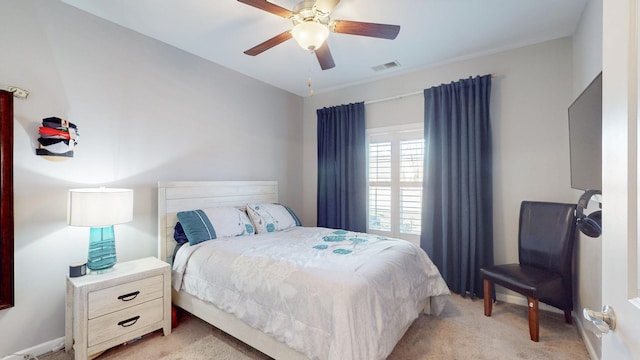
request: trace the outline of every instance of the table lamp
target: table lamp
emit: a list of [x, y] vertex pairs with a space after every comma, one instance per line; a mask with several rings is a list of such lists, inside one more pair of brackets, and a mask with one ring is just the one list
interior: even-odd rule
[[107, 272], [116, 264], [116, 255], [114, 229], [113, 225], [119, 224], [131, 221], [133, 216], [133, 189], [101, 188], [92, 188], [70, 189], [68, 193], [68, 208], [67, 221], [70, 226], [90, 227], [90, 239], [88, 253], [87, 267], [94, 272]]

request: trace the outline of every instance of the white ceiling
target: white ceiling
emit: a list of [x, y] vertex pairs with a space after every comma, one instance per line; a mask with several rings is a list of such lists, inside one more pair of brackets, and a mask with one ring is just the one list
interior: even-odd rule
[[[309, 96], [307, 80], [310, 76], [316, 93], [415, 70], [455, 60], [477, 56], [572, 35], [588, 0], [341, 0], [331, 15], [331, 19], [338, 19], [401, 25], [400, 33], [395, 40], [331, 33], [328, 42], [336, 67], [322, 72], [315, 56], [299, 47], [293, 38], [254, 57], [245, 55], [244, 51], [290, 28], [292, 21], [233, 0], [61, 0], [66, 3], [110, 21], [300, 96]], [[396, 60], [402, 67], [376, 72], [372, 67]], [[291, 10], [297, 4], [297, 0], [272, 0], [274, 4]]]

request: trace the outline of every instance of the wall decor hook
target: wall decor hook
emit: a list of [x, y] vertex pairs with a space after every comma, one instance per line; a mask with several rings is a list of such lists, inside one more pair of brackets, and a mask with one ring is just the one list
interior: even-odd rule
[[30, 91], [14, 86], [8, 86], [4, 89], [14, 94], [12, 95], [17, 98], [24, 99], [25, 99], [29, 96], [30, 92]]

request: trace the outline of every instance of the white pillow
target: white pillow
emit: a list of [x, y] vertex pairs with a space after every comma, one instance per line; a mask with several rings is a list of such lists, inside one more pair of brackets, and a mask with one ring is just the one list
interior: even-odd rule
[[212, 225], [215, 230], [216, 238], [230, 237], [235, 236], [255, 234], [255, 229], [246, 213], [240, 209], [233, 207], [215, 207], [202, 209], [209, 219]]
[[255, 227], [256, 233], [277, 232], [292, 227], [301, 225], [298, 219], [287, 207], [279, 204], [264, 203], [262, 204], [247, 204], [247, 212]]

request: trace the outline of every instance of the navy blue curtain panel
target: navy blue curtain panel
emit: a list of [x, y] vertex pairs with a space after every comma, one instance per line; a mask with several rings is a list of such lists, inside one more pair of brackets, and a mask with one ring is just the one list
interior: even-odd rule
[[364, 102], [325, 108], [317, 110], [318, 126], [318, 181], [317, 204], [317, 225], [321, 227], [336, 228], [361, 232], [366, 232], [366, 143]]
[[482, 281], [479, 268], [493, 264], [492, 155], [490, 119], [489, 109], [491, 86], [491, 74], [462, 80], [424, 90], [425, 108], [424, 121], [425, 151], [421, 246], [436, 264], [452, 292], [473, 297], [483, 297]]

